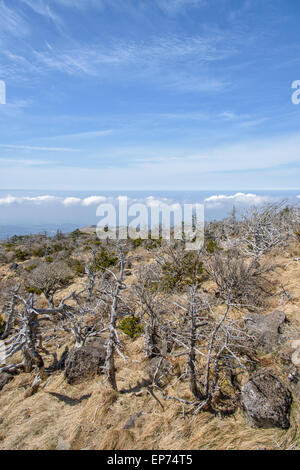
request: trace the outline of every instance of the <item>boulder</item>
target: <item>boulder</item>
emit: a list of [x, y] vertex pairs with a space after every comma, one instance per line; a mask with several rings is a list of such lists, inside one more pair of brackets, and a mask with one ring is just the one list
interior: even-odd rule
[[20, 266], [15, 262], [13, 263], [9, 266], [10, 271], [11, 270], [15, 270]]
[[286, 386], [274, 375], [268, 371], [264, 371], [257, 374], [244, 385], [241, 390], [241, 399], [243, 407], [250, 423], [253, 427], [266, 428], [279, 427], [277, 428], [288, 429], [290, 425], [290, 409], [292, 401], [292, 395]]
[[299, 367], [300, 367], [300, 349], [297, 349], [292, 355], [291, 360], [294, 366]]
[[300, 349], [300, 340], [298, 339], [296, 340], [291, 341], [291, 347], [293, 350], [298, 349]]
[[65, 364], [65, 377], [68, 383], [72, 385], [79, 383], [103, 373], [103, 367], [105, 363], [106, 355], [105, 341], [101, 338], [93, 338], [88, 340], [84, 346], [77, 348], [73, 348], [68, 355]]
[[0, 392], [3, 388], [3, 387], [13, 379], [13, 375], [10, 374], [5, 372], [1, 372], [0, 375]]
[[246, 324], [246, 329], [247, 333], [253, 337], [254, 344], [251, 346], [260, 350], [265, 353], [269, 353], [275, 350], [279, 346], [281, 338], [281, 333], [280, 328], [284, 323], [286, 319], [285, 313], [278, 310], [275, 310], [274, 312], [268, 315], [254, 314], [250, 314], [245, 318]]

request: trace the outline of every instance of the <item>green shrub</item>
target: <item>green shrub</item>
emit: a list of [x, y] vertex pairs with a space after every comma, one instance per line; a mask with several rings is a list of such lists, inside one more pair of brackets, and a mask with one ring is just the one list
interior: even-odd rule
[[205, 244], [205, 247], [207, 251], [211, 254], [213, 254], [216, 250], [220, 250], [220, 246], [219, 248], [217, 244], [213, 239], [208, 239]]
[[142, 245], [143, 240], [140, 238], [136, 238], [138, 239], [132, 239], [131, 241], [134, 249], [135, 249]]
[[72, 239], [77, 239], [83, 235], [83, 234], [79, 229], [75, 229], [70, 235]]
[[51, 248], [52, 253], [57, 253], [63, 250], [64, 249], [64, 245], [60, 243], [55, 243], [57, 244], [54, 244]]
[[53, 263], [54, 260], [52, 256], [47, 256], [45, 259], [46, 262], [49, 263]]
[[93, 271], [104, 271], [108, 268], [116, 265], [118, 260], [118, 257], [114, 254], [116, 253], [110, 253], [104, 249], [102, 248], [96, 256], [92, 263], [91, 268]]
[[30, 294], [34, 294], [39, 295], [43, 292], [41, 290], [33, 287], [26, 287], [26, 291]]
[[15, 247], [16, 246], [12, 243], [5, 243], [4, 245], [7, 250], [8, 251], [12, 251]]
[[21, 250], [16, 250], [15, 254], [17, 262], [18, 261], [24, 261], [30, 258], [30, 253], [28, 251], [19, 249]]
[[38, 257], [44, 257], [46, 250], [45, 246], [41, 246], [41, 247], [33, 249], [32, 252], [33, 256]]
[[85, 274], [85, 267], [84, 265], [81, 261], [77, 259], [71, 258], [68, 263], [68, 265], [76, 275], [81, 275]]
[[179, 264], [172, 262], [166, 262], [162, 267], [162, 276], [159, 283], [157, 283], [157, 287], [161, 290], [169, 292], [175, 289], [181, 290], [186, 286], [194, 284], [201, 284], [204, 280], [204, 272], [203, 263], [196, 259], [196, 255], [191, 251], [185, 253], [180, 263]]
[[162, 238], [156, 239], [151, 239], [151, 237], [149, 237], [145, 244], [146, 248], [150, 249], [151, 250], [162, 246]]
[[34, 270], [37, 266], [37, 264], [32, 264], [29, 266], [25, 267], [26, 272], [28, 272], [28, 273]]
[[122, 320], [119, 325], [120, 329], [131, 338], [135, 339], [138, 337], [140, 337], [144, 330], [143, 326], [140, 324], [140, 320], [138, 318], [134, 317], [127, 317]]

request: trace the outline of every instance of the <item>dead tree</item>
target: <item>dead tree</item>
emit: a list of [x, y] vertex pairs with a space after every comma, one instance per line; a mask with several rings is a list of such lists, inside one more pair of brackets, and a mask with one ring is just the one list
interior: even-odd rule
[[39, 371], [30, 389], [28, 396], [33, 394], [38, 390], [39, 384], [47, 378], [43, 360], [37, 349], [42, 346], [41, 326], [41, 322], [49, 319], [46, 315], [39, 319], [39, 314], [34, 307], [34, 295], [32, 294], [26, 299], [25, 299], [14, 292], [14, 302], [11, 303], [15, 306], [17, 300], [22, 305], [15, 317], [15, 321], [18, 325], [10, 338], [5, 341], [2, 353], [4, 353], [7, 359], [19, 351], [22, 351], [23, 358], [23, 362], [18, 364], [5, 366], [0, 371], [13, 370], [23, 367], [26, 372], [30, 372], [35, 368]]
[[160, 329], [161, 320], [161, 313], [163, 310], [163, 302], [161, 296], [157, 290], [152, 288], [157, 281], [157, 274], [151, 265], [139, 271], [136, 276], [136, 280], [133, 286], [138, 302], [140, 319], [145, 326], [144, 335], [144, 349], [146, 357], [151, 358], [158, 354], [163, 353], [162, 349], [165, 349], [164, 353], [167, 353], [167, 344], [158, 346], [157, 340], [160, 335], [166, 344], [167, 339]]
[[21, 285], [17, 285], [13, 290], [7, 311], [5, 312], [7, 316], [7, 320], [6, 322], [4, 331], [1, 337], [1, 341], [7, 338], [11, 333], [13, 329], [14, 322], [16, 317], [16, 296], [18, 293]]
[[[59, 328], [64, 331], [71, 333], [75, 341], [74, 347], [77, 348], [84, 346], [88, 338], [100, 336], [107, 330], [103, 316], [99, 312], [101, 305], [101, 300], [97, 298], [91, 306], [90, 300], [87, 304], [85, 297], [83, 299], [81, 295], [85, 293], [85, 289], [78, 293], [72, 292], [69, 296], [62, 300], [58, 308], [53, 310], [52, 313], [57, 313], [59, 321]], [[69, 300], [72, 300], [74, 305], [71, 306], [65, 303]]]
[[[230, 290], [225, 301], [224, 313], [220, 316], [214, 312], [214, 305], [218, 305], [208, 295], [202, 292], [196, 286], [192, 286], [189, 292], [187, 305], [176, 304], [182, 312], [176, 312], [170, 326], [174, 340], [178, 347], [174, 353], [177, 356], [186, 356], [186, 369], [183, 377], [188, 378], [190, 390], [193, 398], [190, 402], [180, 397], [165, 396], [166, 399], [175, 399], [183, 405], [189, 405], [191, 413], [195, 414], [205, 408], [214, 412], [218, 408], [217, 404], [220, 393], [220, 374], [232, 372], [240, 368], [244, 368], [247, 361], [244, 357], [247, 346], [246, 339], [249, 339], [242, 329], [242, 325], [230, 318], [230, 309], [236, 307], [231, 302]], [[227, 408], [235, 407], [236, 401]]]
[[201, 340], [206, 336], [208, 321], [207, 316], [208, 306], [205, 297], [197, 292], [199, 286], [191, 286], [188, 295], [188, 302], [187, 307], [176, 302], [176, 306], [180, 309], [176, 316], [176, 321], [170, 325], [174, 341], [182, 350], [184, 351], [178, 354], [187, 356], [185, 374], [188, 378], [189, 382], [190, 390], [195, 400], [203, 400], [204, 396], [203, 392], [199, 387], [199, 374], [197, 371], [197, 357], [199, 354], [202, 358], [206, 355], [199, 350], [198, 343]]
[[40, 264], [37, 268], [33, 270], [27, 278], [26, 282], [29, 287], [33, 288], [42, 292], [46, 299], [50, 308], [54, 308], [54, 294], [61, 288], [67, 286], [72, 276], [72, 272], [64, 262], [57, 262], [55, 263], [44, 263]]
[[249, 210], [242, 218], [241, 233], [242, 251], [248, 256], [250, 256], [257, 260], [268, 251], [275, 247], [284, 245], [289, 237], [290, 233], [286, 217], [284, 217], [283, 207], [286, 201], [282, 201], [280, 204], [270, 204], [266, 205], [261, 208], [255, 207]]
[[96, 273], [87, 266], [85, 266], [85, 272], [88, 278], [88, 300], [90, 301], [92, 298], [95, 285], [96, 275]]
[[118, 260], [119, 268], [119, 272], [117, 276], [112, 270], [107, 269], [106, 272], [110, 274], [112, 280], [107, 280], [101, 289], [101, 293], [106, 297], [110, 303], [110, 316], [108, 330], [109, 330], [109, 334], [107, 342], [107, 349], [105, 365], [105, 371], [108, 382], [113, 389], [117, 390], [115, 359], [115, 355], [116, 351], [125, 361], [124, 355], [120, 352], [120, 342], [116, 328], [118, 305], [121, 299], [120, 294], [122, 290], [126, 289], [126, 285], [124, 283], [124, 267], [125, 263], [124, 254], [122, 247], [119, 247], [119, 256]]
[[247, 257], [234, 250], [229, 250], [225, 252], [217, 252], [206, 259], [205, 268], [212, 280], [216, 283], [217, 288], [215, 295], [222, 300], [226, 301], [228, 297], [228, 293], [230, 290], [231, 301], [240, 306], [252, 310], [263, 306], [266, 296], [272, 294], [272, 284], [270, 278], [271, 272], [276, 268], [267, 261], [259, 262], [255, 259]]

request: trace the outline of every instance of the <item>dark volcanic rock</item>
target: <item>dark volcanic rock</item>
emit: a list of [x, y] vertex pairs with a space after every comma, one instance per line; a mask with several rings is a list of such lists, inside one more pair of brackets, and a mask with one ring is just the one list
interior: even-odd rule
[[3, 387], [13, 379], [13, 375], [10, 374], [5, 372], [1, 372], [3, 373], [0, 373], [0, 392], [3, 388]]
[[251, 425], [255, 427], [266, 428], [278, 427], [284, 429], [290, 428], [290, 409], [292, 401], [292, 395], [286, 386], [274, 375], [267, 371], [258, 373], [242, 387], [241, 394], [241, 398], [242, 404]]
[[13, 263], [9, 266], [10, 271], [11, 270], [15, 270], [20, 266], [15, 262]]
[[85, 345], [79, 348], [73, 348], [68, 355], [65, 364], [65, 378], [70, 385], [82, 382], [95, 376], [103, 373], [102, 367], [104, 366], [106, 357], [105, 341], [101, 338], [94, 338], [87, 341]]
[[253, 337], [254, 341], [253, 346], [258, 349], [265, 353], [271, 352], [279, 346], [280, 342], [280, 328], [284, 323], [286, 318], [285, 313], [278, 310], [275, 310], [274, 312], [268, 315], [254, 314], [247, 315], [246, 319], [246, 327], [247, 333]]

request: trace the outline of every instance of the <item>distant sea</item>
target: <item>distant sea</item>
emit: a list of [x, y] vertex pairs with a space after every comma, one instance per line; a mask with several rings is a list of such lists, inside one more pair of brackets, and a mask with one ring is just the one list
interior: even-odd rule
[[78, 228], [97, 224], [99, 219], [96, 215], [97, 206], [102, 202], [110, 202], [117, 206], [119, 196], [128, 196], [128, 205], [136, 202], [145, 203], [149, 207], [159, 201], [169, 204], [180, 203], [205, 203], [205, 220], [221, 219], [230, 213], [234, 204], [239, 214], [251, 206], [284, 200], [291, 205], [300, 205], [300, 190], [242, 190], [180, 191], [77, 191], [0, 190], [0, 240], [11, 236], [46, 232], [50, 235], [54, 235], [58, 229], [66, 233]]

